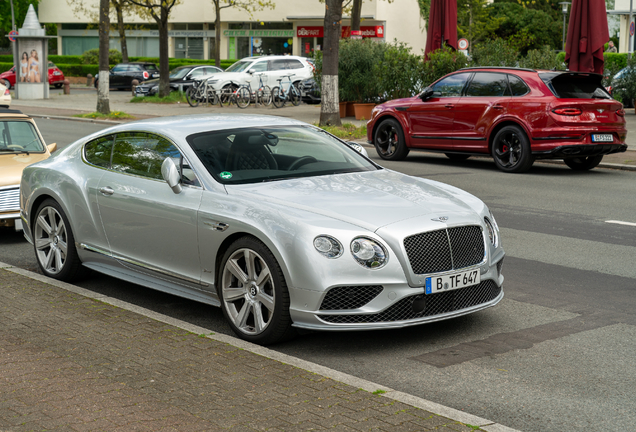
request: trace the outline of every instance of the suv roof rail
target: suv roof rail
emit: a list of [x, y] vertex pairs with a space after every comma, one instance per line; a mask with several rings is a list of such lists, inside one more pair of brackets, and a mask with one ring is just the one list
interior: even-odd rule
[[471, 70], [475, 70], [475, 69], [479, 70], [486, 69], [499, 69], [512, 70], [516, 70], [532, 72], [536, 72], [536, 70], [535, 69], [525, 68], [516, 67], [496, 66], [477, 66], [473, 67], [468, 67], [460, 69], [459, 68], [460, 71]]

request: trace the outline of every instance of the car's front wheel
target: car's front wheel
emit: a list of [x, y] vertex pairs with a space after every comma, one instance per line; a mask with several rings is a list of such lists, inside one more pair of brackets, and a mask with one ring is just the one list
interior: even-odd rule
[[569, 167], [574, 170], [582, 171], [586, 170], [590, 170], [598, 166], [603, 159], [603, 155], [598, 155], [600, 156], [595, 156], [575, 158], [570, 158], [564, 159], [564, 163]]
[[2, 83], [7, 89], [11, 89], [11, 84], [9, 80], [5, 79], [1, 81]]
[[381, 122], [375, 132], [373, 142], [378, 154], [382, 159], [389, 160], [402, 160], [408, 155], [409, 151], [408, 147], [406, 145], [403, 131], [398, 121], [392, 118], [389, 118]]
[[235, 241], [224, 254], [221, 264], [218, 285], [218, 292], [224, 314], [234, 332], [243, 339], [256, 343], [265, 345], [288, 339], [294, 335], [289, 309], [290, 305], [289, 294], [283, 273], [274, 256], [266, 246], [255, 238], [247, 236]]
[[534, 163], [534, 158], [531, 153], [530, 143], [525, 133], [520, 127], [511, 125], [512, 126], [506, 126], [497, 132], [493, 141], [492, 153], [495, 163], [500, 170], [511, 173], [519, 173], [528, 171]]
[[46, 199], [37, 209], [32, 231], [35, 252], [39, 267], [44, 275], [57, 279], [69, 282], [79, 279], [87, 274], [89, 270], [82, 266], [75, 247], [75, 240], [68, 220], [60, 205], [54, 199]]

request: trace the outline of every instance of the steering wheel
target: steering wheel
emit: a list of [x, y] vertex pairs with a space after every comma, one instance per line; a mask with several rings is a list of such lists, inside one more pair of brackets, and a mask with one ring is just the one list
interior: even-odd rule
[[20, 150], [24, 150], [24, 147], [20, 145], [14, 144], [10, 145], [8, 145], [7, 148]]
[[302, 156], [291, 164], [288, 169], [290, 171], [295, 170], [306, 164], [311, 163], [317, 162], [316, 158], [312, 156]]

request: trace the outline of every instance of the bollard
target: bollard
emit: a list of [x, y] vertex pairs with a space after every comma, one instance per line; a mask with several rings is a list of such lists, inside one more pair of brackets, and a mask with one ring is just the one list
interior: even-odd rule
[[135, 97], [136, 95], [136, 88], [139, 84], [139, 81], [137, 79], [133, 79], [135, 80], [132, 80], [132, 96]]
[[89, 87], [92, 85], [93, 75], [89, 73], [87, 76], [86, 86]]
[[63, 87], [65, 96], [66, 95], [70, 95], [70, 81], [67, 79], [66, 78], [63, 82]]

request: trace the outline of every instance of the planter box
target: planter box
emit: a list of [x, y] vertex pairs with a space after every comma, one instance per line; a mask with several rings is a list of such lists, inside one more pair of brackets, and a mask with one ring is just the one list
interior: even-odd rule
[[339, 112], [340, 118], [342, 118], [346, 117], [347, 105], [348, 102], [339, 102]]
[[362, 119], [369, 120], [371, 117], [371, 112], [375, 106], [375, 103], [354, 103], [355, 117], [357, 121]]
[[347, 102], [346, 115], [346, 117], [354, 117], [355, 115], [354, 104], [355, 106], [354, 102]]

